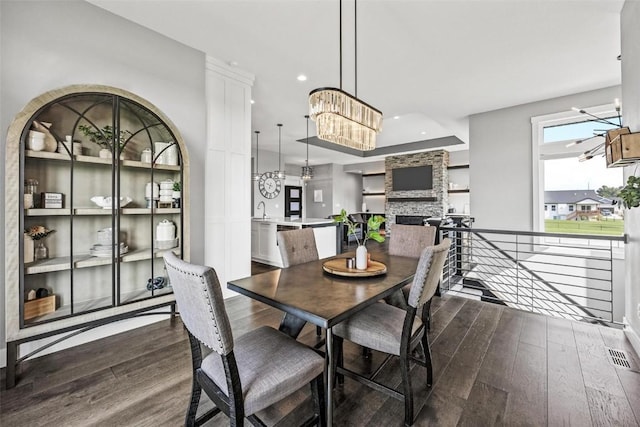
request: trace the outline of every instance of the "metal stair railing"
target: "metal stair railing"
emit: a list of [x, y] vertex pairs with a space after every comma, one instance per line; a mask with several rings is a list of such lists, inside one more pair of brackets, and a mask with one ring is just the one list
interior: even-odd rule
[[[476, 229], [464, 226], [441, 227], [441, 233], [453, 239], [453, 244], [443, 278], [442, 292], [455, 290], [457, 294], [468, 294], [477, 297], [477, 290], [482, 292], [481, 300], [497, 303], [524, 310], [552, 316], [580, 320], [614, 323], [613, 312], [613, 242], [626, 242], [626, 236], [602, 236], [481, 229]], [[601, 241], [601, 246], [587, 245], [592, 240]], [[476, 293], [464, 291], [466, 289], [476, 290]]]

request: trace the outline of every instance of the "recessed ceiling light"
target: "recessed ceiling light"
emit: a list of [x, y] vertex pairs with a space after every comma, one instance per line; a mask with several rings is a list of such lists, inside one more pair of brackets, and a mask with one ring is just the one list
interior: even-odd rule
[[426, 134], [426, 131], [422, 131], [421, 134], [424, 135]]
[[236, 61], [232, 61], [234, 60], [230, 61], [227, 63], [231, 66], [238, 66], [238, 62]]
[[400, 118], [400, 116], [393, 116], [393, 119], [397, 119], [396, 120]]
[[302, 74], [301, 74], [297, 76], [297, 80], [300, 81], [305, 81], [307, 80], [307, 76]]
[[250, 102], [251, 104], [255, 104], [255, 100], [251, 99]]

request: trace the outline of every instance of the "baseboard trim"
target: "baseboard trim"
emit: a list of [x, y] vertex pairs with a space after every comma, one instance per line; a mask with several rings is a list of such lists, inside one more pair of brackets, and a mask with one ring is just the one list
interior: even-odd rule
[[637, 356], [640, 358], [640, 336], [631, 326], [631, 325], [625, 322], [624, 333], [627, 338], [631, 344], [635, 351]]

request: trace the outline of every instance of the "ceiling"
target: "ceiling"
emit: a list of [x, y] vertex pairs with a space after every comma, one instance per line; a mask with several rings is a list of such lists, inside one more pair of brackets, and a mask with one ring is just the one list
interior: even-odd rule
[[[616, 58], [620, 52], [619, 16], [624, 0], [575, 1], [571, 0], [460, 0], [456, 1], [380, 0], [360, 0], [357, 5], [358, 97], [382, 111], [385, 116], [382, 132], [378, 135], [378, 146], [383, 147], [453, 136], [465, 142], [456, 148], [468, 149], [468, 119], [470, 115], [516, 105], [620, 84], [620, 65]], [[308, 93], [318, 87], [339, 86], [338, 0], [89, 0], [94, 4], [256, 76], [252, 92], [252, 130], [260, 130], [260, 148], [278, 152], [277, 123], [282, 123], [282, 151], [286, 163], [304, 164], [305, 145], [296, 141], [305, 137], [305, 115], [308, 111]], [[344, 0], [343, 8], [343, 90], [354, 93], [354, 61], [353, 0]], [[363, 158], [310, 145], [310, 164], [371, 162], [376, 157]], [[299, 73], [308, 76], [305, 82], [296, 80]], [[310, 136], [315, 136], [315, 125], [311, 121]]]

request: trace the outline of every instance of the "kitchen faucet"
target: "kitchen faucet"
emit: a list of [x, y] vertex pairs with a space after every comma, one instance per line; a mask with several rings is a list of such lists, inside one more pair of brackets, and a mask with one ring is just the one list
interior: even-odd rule
[[266, 219], [266, 207], [264, 201], [260, 201], [257, 207], [258, 210], [262, 204], [263, 211], [262, 220]]

